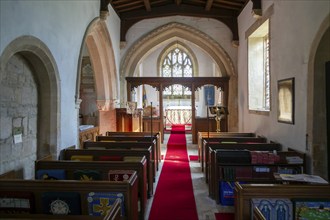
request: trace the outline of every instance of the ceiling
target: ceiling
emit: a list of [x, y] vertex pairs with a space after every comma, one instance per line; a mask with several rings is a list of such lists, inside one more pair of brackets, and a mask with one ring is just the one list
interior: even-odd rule
[[[155, 18], [179, 15], [206, 18], [212, 18], [220, 21], [226, 24], [233, 32], [233, 40], [238, 40], [237, 21], [237, 17], [245, 6], [250, 0], [101, 0], [101, 10], [108, 10], [109, 3], [121, 19], [121, 41], [125, 41], [125, 35], [129, 28], [136, 23], [144, 19]], [[261, 8], [261, 0], [252, 0], [254, 8]]]

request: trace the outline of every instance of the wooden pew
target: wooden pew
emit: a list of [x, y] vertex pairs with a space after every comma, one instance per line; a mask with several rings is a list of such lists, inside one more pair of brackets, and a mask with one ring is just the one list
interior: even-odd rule
[[[124, 196], [125, 212], [123, 219], [132, 219], [137, 220], [139, 216], [138, 213], [138, 194], [137, 175], [133, 174], [128, 181], [115, 182], [103, 181], [84, 181], [62, 180], [0, 180], [0, 191], [1, 195], [5, 195], [13, 191], [18, 199], [21, 194], [28, 193], [32, 193], [33, 197], [34, 214], [17, 214], [18, 219], [23, 216], [30, 217], [33, 219], [38, 219], [38, 215], [45, 214], [44, 210], [48, 211], [48, 207], [42, 207], [46, 204], [43, 197], [45, 193], [73, 193], [77, 196], [78, 200], [72, 199], [72, 200], [80, 209], [79, 215], [88, 216], [91, 203], [91, 198], [98, 193], [120, 193]], [[48, 215], [51, 220], [53, 215]], [[74, 217], [68, 217], [68, 219], [74, 219]], [[86, 217], [82, 218], [83, 219], [91, 219]], [[60, 219], [67, 219], [64, 217]], [[15, 215], [11, 215], [13, 218]], [[47, 220], [48, 218], [42, 218]]]
[[[255, 138], [253, 142], [239, 142], [235, 143], [221, 142], [209, 142], [205, 140], [204, 139], [203, 148], [205, 148], [204, 153], [204, 171], [206, 178], [206, 182], [208, 182], [209, 163], [210, 164], [211, 163], [210, 158], [210, 153], [212, 153], [212, 150], [221, 149], [225, 149], [232, 150], [236, 149], [239, 150], [243, 149], [252, 150], [281, 150], [281, 146], [279, 144], [275, 143], [266, 143], [264, 142], [265, 138], [261, 138], [258, 140], [260, 138]], [[247, 147], [249, 148], [244, 148]], [[268, 148], [271, 147], [273, 148]]]
[[208, 139], [222, 137], [232, 137], [230, 136], [237, 137], [256, 137], [256, 135], [255, 133], [247, 132], [215, 132], [199, 131], [197, 134], [198, 153], [199, 159], [203, 158], [202, 157], [202, 147], [204, 139]]
[[[102, 176], [102, 180], [108, 180], [108, 174], [109, 170], [134, 170], [137, 172], [138, 190], [140, 197], [140, 207], [141, 205], [140, 216], [142, 220], [146, 210], [147, 196], [147, 171], [146, 167], [147, 163], [145, 157], [141, 157], [141, 160], [138, 162], [114, 161], [64, 161], [66, 160], [58, 161], [46, 161], [40, 160], [35, 162], [35, 174], [39, 170], [65, 170], [66, 175], [66, 179], [70, 180], [74, 180], [74, 172], [78, 170], [91, 170], [100, 172], [101, 176]], [[96, 180], [91, 182], [97, 182]]]
[[266, 143], [267, 141], [267, 139], [263, 137], [244, 137], [228, 136], [224, 136], [222, 137], [203, 138], [202, 138], [201, 155], [200, 161], [202, 169], [203, 172], [204, 170], [206, 160], [205, 159], [208, 149], [206, 145], [206, 144], [210, 142], [211, 143], [231, 142], [242, 143]]
[[[91, 141], [86, 141], [85, 143], [84, 141], [83, 149], [149, 149], [150, 147], [151, 146], [152, 148], [152, 165], [153, 163], [152, 171], [154, 178], [156, 175], [156, 159], [155, 161], [156, 156], [154, 147], [155, 145], [150, 145], [150, 142], [126, 142], [120, 141], [116, 142], [98, 141], [95, 142]], [[155, 181], [155, 177], [154, 180], [152, 181]]]
[[158, 165], [161, 161], [161, 133], [160, 131], [151, 133], [152, 132], [108, 132], [110, 131], [106, 132], [106, 136], [110, 136], [115, 137], [115, 136], [122, 137], [152, 137], [155, 141], [156, 139], [156, 152], [158, 161], [157, 166], [157, 171], [158, 169]]
[[[136, 143], [143, 142], [147, 143], [149, 142], [152, 146], [152, 147], [154, 154], [153, 158], [155, 161], [156, 170], [154, 171], [158, 171], [159, 165], [160, 159], [161, 161], [160, 154], [160, 143], [158, 138], [157, 140], [157, 136], [153, 136], [151, 137], [150, 135], [142, 136], [122, 136], [118, 135], [116, 136], [98, 136], [96, 137], [96, 141], [100, 142], [104, 141], [111, 142], [138, 142]], [[108, 133], [109, 135], [112, 133]]]
[[1, 213], [1, 219], [12, 219], [21, 220], [19, 219], [30, 220], [40, 219], [44, 220], [46, 219], [57, 220], [121, 220], [123, 219], [121, 215], [121, 201], [120, 199], [116, 199], [114, 203], [112, 205], [106, 216], [99, 216], [79, 215], [59, 215], [39, 214], [5, 214]]
[[[273, 183], [280, 182], [275, 178], [274, 173], [278, 173], [280, 169], [293, 169], [300, 173], [303, 173], [305, 169], [305, 154], [299, 152], [293, 151], [277, 151], [276, 153], [280, 159], [272, 164], [266, 163], [255, 163], [245, 164], [234, 161], [230, 164], [224, 163], [219, 162], [217, 158], [220, 150], [215, 150], [215, 154], [213, 154], [211, 160], [213, 161], [210, 169], [213, 173], [210, 174], [210, 182], [213, 187], [216, 202], [220, 204], [219, 189], [218, 183], [221, 181], [227, 181], [231, 182], [235, 181], [239, 181], [251, 183]], [[288, 156], [298, 156], [303, 159], [303, 163], [293, 164], [287, 163], [286, 158]], [[235, 174], [237, 168], [240, 172], [240, 174], [244, 176], [234, 176], [234, 177], [229, 174], [230, 178], [225, 176], [225, 169], [230, 170], [235, 169]], [[259, 168], [265, 168], [270, 170], [268, 172], [264, 172], [259, 173], [253, 170], [254, 167]]]
[[314, 199], [330, 199], [330, 185], [319, 185], [297, 184], [240, 184], [236, 181], [234, 190], [235, 196], [235, 219], [238, 220], [247, 219], [251, 219], [251, 199], [256, 198], [281, 198], [296, 199], [300, 198], [307, 199], [307, 198]]
[[207, 143], [208, 149], [207, 157], [206, 158], [207, 161], [205, 165], [205, 177], [207, 184], [208, 182], [209, 190], [209, 196], [219, 202], [219, 187], [217, 187], [217, 179], [218, 173], [216, 173], [217, 171], [217, 167], [218, 165], [216, 159], [216, 150], [222, 149], [233, 150], [246, 150], [267, 151], [271, 151], [275, 150], [277, 151], [281, 150], [281, 145], [274, 143], [232, 143], [234, 144], [228, 143]]
[[142, 148], [140, 149], [99, 149], [95, 150], [91, 149], [65, 149], [60, 152], [60, 156], [59, 159], [62, 160], [71, 160], [72, 156], [83, 155], [92, 155], [94, 161], [105, 161], [101, 159], [103, 158], [101, 157], [121, 156], [119, 157], [130, 156], [145, 156], [147, 161], [147, 182], [148, 184], [147, 189], [149, 199], [153, 194], [153, 185], [155, 177], [153, 174], [152, 169], [153, 163], [151, 158], [152, 156], [152, 151], [151, 146], [147, 149]]

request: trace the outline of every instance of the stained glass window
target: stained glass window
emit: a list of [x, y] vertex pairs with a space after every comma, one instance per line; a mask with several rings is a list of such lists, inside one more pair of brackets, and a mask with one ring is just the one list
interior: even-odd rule
[[[163, 60], [161, 66], [161, 75], [164, 77], [192, 77], [193, 75], [193, 66], [192, 61], [189, 55], [183, 50], [177, 46], [170, 50]], [[177, 85], [177, 84], [170, 87], [166, 88], [165, 87], [164, 94], [166, 96], [171, 96], [178, 97], [189, 96], [191, 95], [191, 91], [187, 88], [186, 88], [181, 85]]]

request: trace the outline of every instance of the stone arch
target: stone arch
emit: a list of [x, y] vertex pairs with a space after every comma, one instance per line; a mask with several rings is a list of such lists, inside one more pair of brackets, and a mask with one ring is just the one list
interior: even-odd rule
[[[79, 104], [80, 78], [82, 52], [85, 44], [89, 53], [91, 62], [93, 68], [96, 92], [96, 101], [99, 111], [99, 119], [100, 133], [107, 131], [115, 130], [115, 123], [109, 123], [109, 119], [111, 121], [115, 120], [114, 109], [114, 104], [117, 98], [118, 89], [115, 58], [112, 43], [106, 23], [104, 19], [98, 18], [91, 22], [85, 33], [81, 48], [78, 72], [76, 92], [77, 104]], [[108, 123], [101, 123], [106, 121]]]
[[[145, 54], [150, 50], [160, 44], [165, 42], [169, 42], [175, 38], [180, 38], [191, 42], [204, 50], [214, 61], [219, 67], [220, 72], [225, 76], [230, 76], [229, 87], [229, 100], [235, 100], [227, 105], [230, 112], [229, 127], [230, 131], [235, 131], [238, 129], [237, 122], [238, 108], [236, 100], [237, 100], [237, 75], [232, 60], [225, 50], [221, 46], [221, 45], [209, 36], [202, 32], [194, 28], [184, 24], [174, 22], [162, 26], [149, 33], [132, 46], [127, 52], [121, 63], [120, 72], [120, 77], [133, 76], [134, 73], [141, 58]], [[125, 94], [126, 83], [125, 80], [121, 80], [121, 94]]]
[[[328, 46], [324, 44], [326, 40], [324, 38], [325, 35], [330, 36], [330, 14], [324, 19], [315, 35], [314, 39], [311, 45], [309, 56], [308, 64], [307, 87], [307, 129], [306, 133], [307, 139], [307, 144], [306, 148], [308, 157], [307, 160], [307, 168], [310, 173], [321, 176], [327, 179], [329, 175], [327, 168], [328, 164], [325, 163], [330, 159], [327, 156], [329, 149], [329, 143], [327, 143], [326, 124], [326, 116], [325, 95], [325, 74], [325, 66], [323, 62], [329, 61], [330, 59], [329, 51], [327, 51]], [[320, 52], [325, 50], [326, 56], [323, 53], [322, 60], [316, 55]]]
[[59, 146], [58, 145], [60, 141], [60, 88], [60, 79], [59, 74], [55, 60], [52, 54], [46, 45], [38, 38], [31, 36], [21, 36], [12, 41], [4, 50], [1, 56], [0, 67], [1, 72], [5, 72], [5, 66], [14, 55], [19, 55], [28, 62], [33, 70], [33, 74], [38, 88], [38, 123], [37, 130], [38, 134], [37, 143], [37, 160], [50, 154], [54, 157], [56, 157]]

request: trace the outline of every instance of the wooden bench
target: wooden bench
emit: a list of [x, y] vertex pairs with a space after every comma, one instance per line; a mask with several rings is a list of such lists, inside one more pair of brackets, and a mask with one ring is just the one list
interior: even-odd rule
[[330, 185], [318, 185], [296, 184], [240, 184], [236, 181], [234, 190], [235, 196], [235, 219], [238, 220], [247, 219], [251, 219], [251, 199], [256, 198], [281, 198], [296, 199], [300, 198], [307, 199], [330, 199]]
[[[105, 208], [105, 204], [99, 202], [107, 200], [98, 200], [97, 197], [106, 197], [106, 194], [114, 196], [118, 196], [122, 195], [124, 200], [124, 214], [123, 219], [132, 219], [137, 220], [139, 216], [138, 211], [138, 190], [137, 175], [134, 173], [129, 179], [128, 181], [115, 182], [103, 181], [84, 181], [62, 180], [0, 180], [0, 195], [7, 198], [20, 198], [25, 200], [29, 207], [33, 207], [33, 214], [17, 214], [19, 218], [22, 216], [31, 217], [31, 219], [37, 219], [37, 216], [41, 214], [47, 214], [51, 220], [52, 216], [47, 213], [51, 210], [56, 210], [53, 208], [67, 207], [69, 203], [72, 216], [74, 214], [87, 216], [93, 213], [89, 213], [91, 212], [101, 211], [101, 208]], [[27, 199], [26, 194], [31, 195], [31, 200]], [[56, 209], [61, 213], [65, 213], [65, 211]], [[66, 204], [60, 201], [62, 199], [68, 204]], [[98, 211], [95, 206], [100, 206]], [[11, 193], [15, 193], [14, 197]], [[33, 216], [37, 213], [36, 217]], [[58, 206], [54, 204], [59, 204]]]
[[161, 161], [161, 133], [160, 131], [151, 133], [152, 132], [108, 132], [110, 131], [106, 132], [106, 136], [111, 136], [132, 137], [152, 137], [155, 141], [156, 139], [156, 152], [158, 161], [157, 168], [158, 171], [158, 165]]
[[[86, 141], [85, 143], [84, 141], [83, 149], [131, 149], [150, 149], [150, 145], [152, 148], [152, 158], [151, 160], [153, 165], [152, 168], [152, 175], [155, 177], [156, 175], [156, 165], [157, 161], [156, 156], [156, 152], [154, 148], [155, 145], [152, 145], [148, 142], [126, 142], [120, 141], [116, 142], [98, 141], [95, 142], [91, 141]], [[155, 181], [155, 178], [154, 179], [153, 181]]]
[[[101, 176], [101, 180], [109, 180], [108, 174], [110, 170], [132, 170], [136, 171], [138, 179], [138, 190], [140, 201], [140, 215], [142, 219], [145, 213], [147, 200], [147, 171], [146, 167], [147, 163], [145, 157], [141, 157], [141, 158], [138, 162], [116, 161], [63, 161], [46, 161], [40, 160], [35, 162], [35, 166], [36, 180], [37, 176], [38, 170], [64, 170], [66, 175], [66, 180], [75, 180], [74, 172], [81, 170], [95, 171], [99, 172]], [[97, 182], [96, 180], [92, 182]]]
[[219, 187], [217, 187], [217, 176], [220, 176], [217, 172], [217, 166], [218, 166], [216, 158], [216, 150], [221, 150], [219, 149], [228, 150], [259, 150], [257, 151], [264, 150], [270, 151], [277, 150], [277, 151], [281, 150], [281, 145], [274, 143], [232, 143], [234, 144], [228, 143], [209, 143], [207, 144], [208, 148], [208, 152], [206, 155], [205, 174], [206, 183], [208, 183], [209, 189], [209, 196], [219, 202]]
[[[279, 173], [279, 170], [287, 170], [292, 169], [302, 174], [305, 170], [305, 154], [299, 152], [293, 151], [277, 151], [278, 161], [271, 163], [241, 163], [237, 161], [233, 161], [229, 163], [221, 163], [217, 158], [222, 151], [216, 150], [215, 149], [215, 153], [211, 157], [212, 163], [210, 171], [214, 173], [210, 173], [210, 180], [209, 185], [213, 186], [213, 190], [215, 197], [216, 202], [220, 204], [219, 182], [221, 181], [232, 182], [239, 181], [251, 183], [273, 183], [280, 182], [275, 178], [274, 173]], [[303, 159], [302, 163], [293, 164], [289, 164], [286, 160], [286, 156], [297, 156]], [[233, 176], [232, 173], [236, 173]], [[271, 152], [269, 152], [273, 156]]]
[[[152, 151], [152, 146], [150, 146], [150, 143], [144, 142], [139, 142], [135, 143], [129, 142], [128, 143], [124, 142], [104, 142], [100, 141], [92, 142], [94, 141], [89, 141], [84, 143], [85, 150], [96, 150], [92, 153], [98, 156], [94, 159], [96, 159], [102, 156], [102, 154], [105, 156], [109, 156], [118, 155], [118, 153], [123, 156], [139, 156], [144, 155], [147, 160], [147, 168], [148, 190], [148, 196], [152, 196], [154, 192], [153, 185], [155, 181], [156, 177], [156, 173], [155, 160], [152, 159], [152, 156], [155, 151]], [[89, 154], [82, 151], [76, 150], [75, 151], [71, 150], [69, 151], [61, 152], [67, 156], [61, 156], [64, 160], [68, 160], [76, 153], [83, 155]]]
[[[123, 136], [119, 135], [115, 136], [114, 135], [110, 136], [98, 136], [96, 137], [96, 141], [103, 142], [101, 141], [112, 142], [135, 142], [140, 143], [140, 142], [144, 143], [148, 143], [152, 146], [153, 154], [153, 160], [155, 160], [156, 171], [158, 171], [159, 165], [160, 159], [161, 161], [160, 154], [160, 145], [159, 138], [156, 137], [158, 136], [152, 136], [148, 135], [144, 136]], [[108, 133], [109, 135], [111, 134], [109, 133]]]
[[206, 145], [208, 143], [219, 143], [224, 142], [243, 143], [266, 143], [267, 141], [267, 139], [263, 137], [240, 137], [228, 136], [224, 136], [226, 137], [221, 137], [203, 138], [202, 140], [201, 153], [200, 164], [201, 162], [202, 171], [204, 171], [205, 164], [206, 160], [205, 159], [207, 152], [208, 149]]
[[210, 138], [225, 137], [232, 137], [230, 136], [239, 137], [256, 137], [256, 135], [255, 133], [245, 132], [215, 132], [199, 131], [197, 134], [198, 153], [199, 158], [200, 160], [202, 155], [201, 149], [202, 151], [203, 140], [207, 138], [210, 139]]

